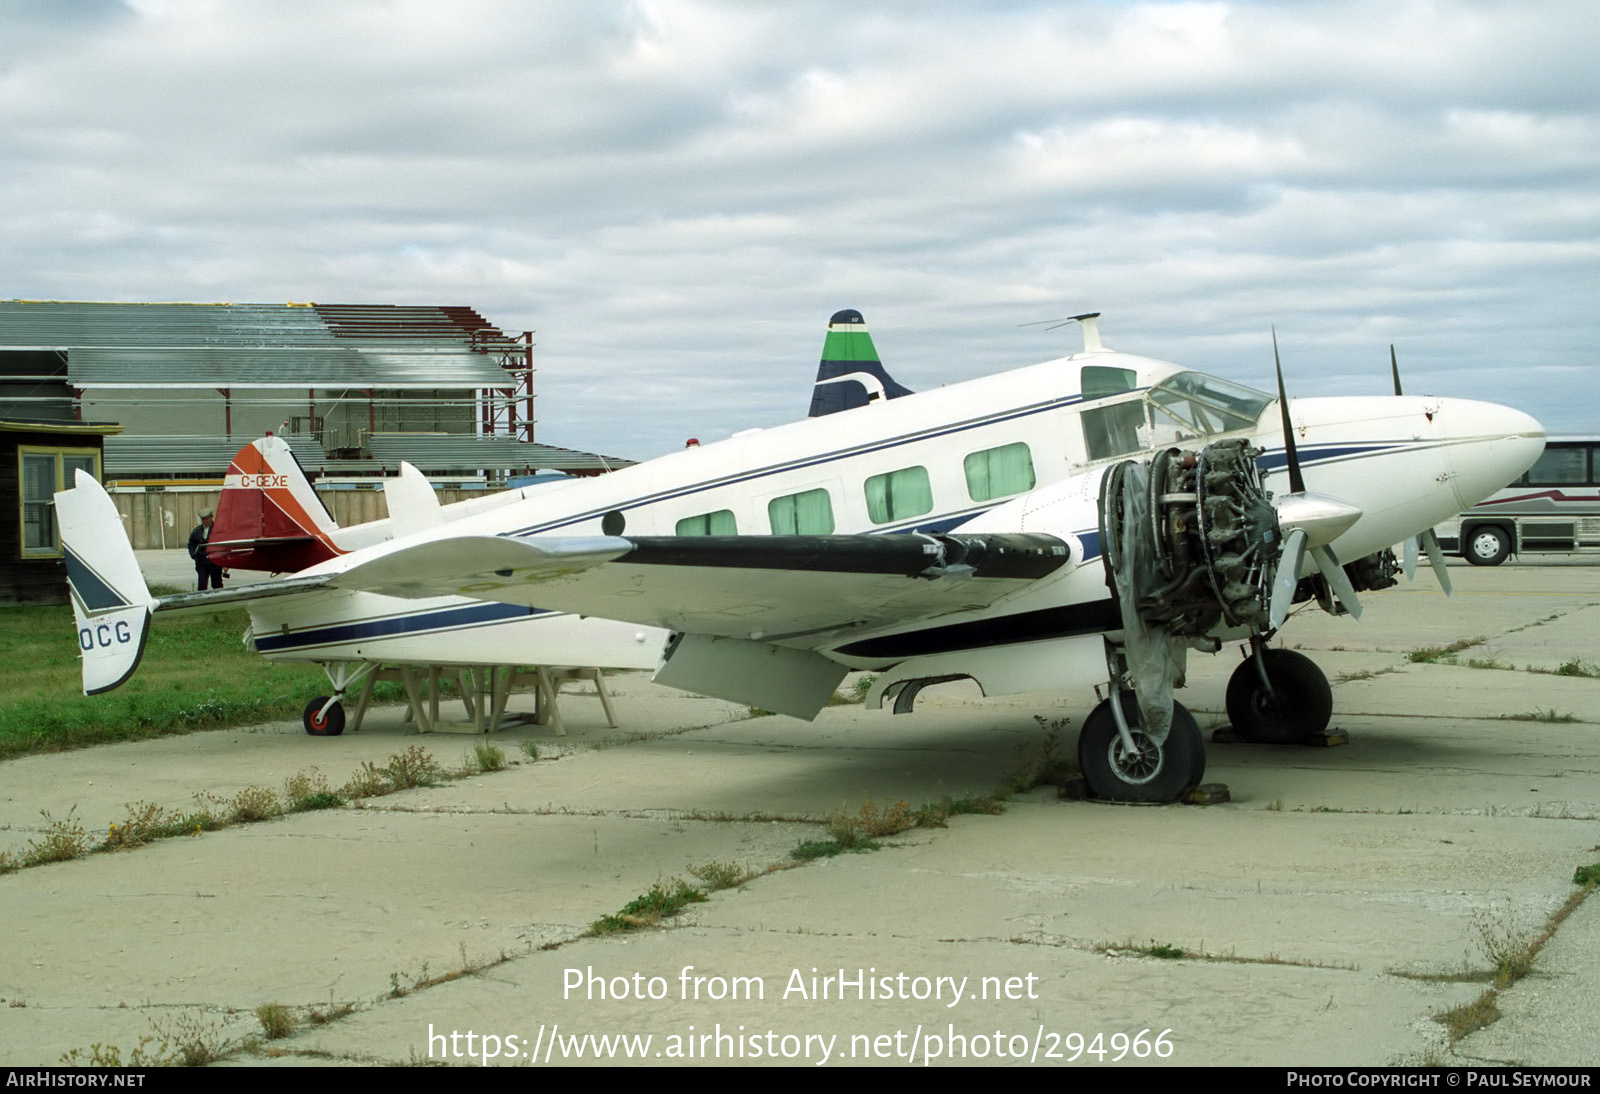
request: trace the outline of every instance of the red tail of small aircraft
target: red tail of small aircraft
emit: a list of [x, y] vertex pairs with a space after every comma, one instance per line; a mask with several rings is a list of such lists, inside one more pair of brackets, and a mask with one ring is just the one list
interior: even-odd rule
[[283, 439], [270, 435], [243, 447], [230, 463], [207, 548], [210, 561], [226, 569], [243, 569], [281, 573], [296, 572], [344, 553], [333, 540], [338, 525], [320, 501], [290, 449]]

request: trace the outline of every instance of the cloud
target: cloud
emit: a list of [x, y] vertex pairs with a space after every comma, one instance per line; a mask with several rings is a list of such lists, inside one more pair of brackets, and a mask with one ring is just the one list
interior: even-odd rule
[[727, 0], [380, 2], [142, 0], [132, 3], [0, 6], [0, 194], [7, 297], [469, 303], [506, 329], [537, 329], [541, 439], [638, 457], [802, 413], [826, 318], [837, 307], [861, 307], [893, 372], [915, 389], [1017, 365], [1071, 348], [1029, 321], [1099, 308], [1108, 343], [1259, 383], [1266, 326], [1276, 322], [1315, 385], [1359, 374], [1398, 340], [1426, 386], [1518, 403], [1564, 429], [1589, 428], [1593, 410], [1547, 383], [1561, 368], [1588, 368], [1595, 340], [1597, 115], [1590, 68], [1600, 29], [1580, 2], [1036, 3], [743, 4]]

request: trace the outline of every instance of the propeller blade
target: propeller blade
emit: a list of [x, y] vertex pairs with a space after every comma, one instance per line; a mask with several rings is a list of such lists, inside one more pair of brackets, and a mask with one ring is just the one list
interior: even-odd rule
[[1413, 581], [1419, 556], [1418, 537], [1410, 537], [1403, 542], [1402, 571], [1409, 582]]
[[1276, 338], [1275, 327], [1272, 328], [1272, 336], [1280, 409], [1284, 435], [1285, 451], [1291, 493], [1303, 493], [1305, 488], [1292, 431], [1289, 408]]
[[1291, 605], [1304, 555], [1307, 536], [1305, 530], [1297, 528], [1290, 532], [1286, 539], [1280, 556], [1271, 594], [1269, 617], [1272, 629], [1277, 630], [1282, 626]]
[[1403, 395], [1395, 353], [1395, 348], [1392, 343], [1390, 347], [1391, 355], [1391, 364], [1393, 380], [1394, 393], [1397, 397]]
[[1449, 596], [1453, 594], [1453, 587], [1446, 569], [1443, 553], [1435, 532], [1430, 528], [1419, 537], [1429, 557], [1431, 565], [1445, 594]]
[[1353, 618], [1359, 620], [1362, 613], [1362, 606], [1342, 567], [1333, 553], [1327, 546], [1312, 548], [1311, 555], [1321, 573], [1345, 608]]

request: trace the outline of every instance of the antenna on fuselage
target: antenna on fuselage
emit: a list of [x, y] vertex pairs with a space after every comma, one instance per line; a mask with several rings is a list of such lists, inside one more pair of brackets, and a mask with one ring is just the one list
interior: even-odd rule
[[1105, 349], [1098, 332], [1097, 321], [1101, 313], [1096, 312], [1082, 314], [1062, 319], [1045, 320], [1022, 324], [1018, 326], [1027, 326], [1049, 324], [1046, 330], [1054, 330], [1074, 322], [1080, 323], [1083, 331], [1085, 353], [1101, 352]]

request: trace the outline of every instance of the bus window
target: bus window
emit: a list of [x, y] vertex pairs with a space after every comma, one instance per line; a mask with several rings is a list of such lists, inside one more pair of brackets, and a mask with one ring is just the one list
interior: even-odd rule
[[686, 536], [736, 535], [737, 531], [735, 516], [731, 510], [724, 509], [711, 513], [685, 518], [676, 522], [675, 535]]
[[1528, 484], [1543, 485], [1578, 484], [1588, 482], [1588, 449], [1582, 446], [1558, 447], [1552, 444], [1548, 446], [1524, 477], [1523, 482]]
[[863, 485], [870, 519], [879, 524], [925, 514], [934, 509], [928, 472], [925, 467], [915, 466], [868, 478]]
[[970, 454], [965, 458], [964, 467], [969, 496], [979, 502], [1031, 490], [1035, 486], [1036, 478], [1027, 443], [1017, 442], [1011, 444]]
[[769, 518], [772, 534], [831, 534], [835, 527], [828, 490], [815, 489], [773, 499], [768, 503]]

